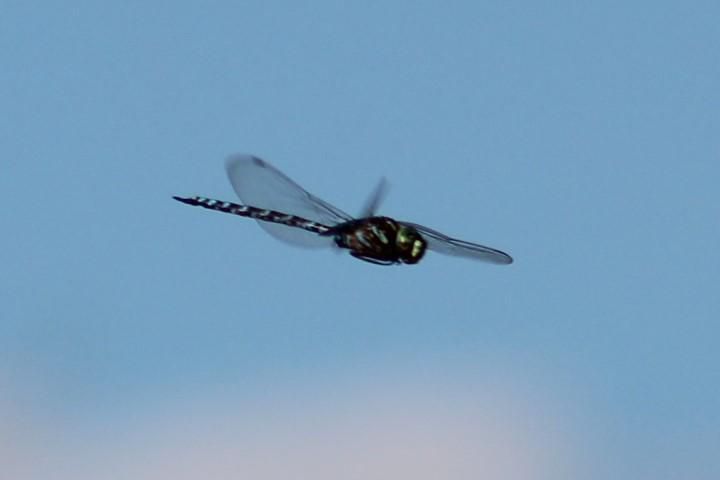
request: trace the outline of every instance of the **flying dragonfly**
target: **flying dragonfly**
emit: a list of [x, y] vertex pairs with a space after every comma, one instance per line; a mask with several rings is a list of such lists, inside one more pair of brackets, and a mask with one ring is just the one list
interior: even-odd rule
[[355, 218], [308, 192], [270, 164], [255, 156], [244, 154], [229, 156], [225, 166], [231, 185], [243, 204], [224, 201], [198, 196], [172, 198], [186, 204], [255, 219], [269, 234], [286, 243], [298, 246], [313, 247], [337, 247], [348, 250], [353, 257], [379, 265], [406, 264], [416, 264], [421, 260], [427, 250], [497, 264], [509, 264], [513, 262], [512, 257], [500, 250], [450, 237], [434, 230], [415, 223], [400, 221], [384, 216], [377, 216], [376, 212], [387, 190], [385, 181], [381, 180], [367, 202], [360, 216]]

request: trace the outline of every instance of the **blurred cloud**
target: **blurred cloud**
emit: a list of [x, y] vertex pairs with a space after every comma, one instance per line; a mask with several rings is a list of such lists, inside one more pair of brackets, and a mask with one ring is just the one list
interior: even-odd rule
[[[387, 378], [382, 381], [327, 386], [322, 389], [300, 393], [286, 391], [248, 402], [233, 395], [210, 395], [165, 408], [149, 407], [139, 415], [82, 425], [52, 421], [5, 397], [2, 404], [0, 477], [18, 479], [152, 479], [245, 478], [275, 480], [292, 478], [325, 479], [453, 479], [488, 478], [516, 479], [577, 478], [579, 461], [569, 423], [555, 414], [552, 404], [531, 404], [522, 399], [532, 397], [511, 386], [479, 388], [469, 392], [440, 381], [422, 382]], [[6, 382], [4, 392], [13, 391]]]

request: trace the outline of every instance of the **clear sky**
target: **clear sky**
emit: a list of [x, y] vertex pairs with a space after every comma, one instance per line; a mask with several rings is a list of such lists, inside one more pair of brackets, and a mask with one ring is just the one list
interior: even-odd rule
[[[4, 1], [0, 7], [0, 227], [0, 472], [4, 478], [315, 478], [527, 478], [712, 479], [720, 478], [720, 253], [720, 4], [713, 1], [679, 2], [358, 2], [34, 2]], [[236, 200], [223, 169], [223, 158], [234, 152], [254, 153], [269, 161], [307, 189], [344, 210], [357, 213], [379, 177], [386, 176], [393, 187], [380, 212], [508, 251], [517, 263], [501, 267], [430, 254], [417, 266], [382, 268], [331, 252], [296, 249], [279, 243], [251, 221], [180, 205], [169, 197], [198, 194]]]

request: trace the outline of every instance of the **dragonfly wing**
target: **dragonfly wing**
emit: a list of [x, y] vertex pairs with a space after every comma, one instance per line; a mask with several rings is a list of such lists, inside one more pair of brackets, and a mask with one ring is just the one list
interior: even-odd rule
[[481, 261], [499, 264], [511, 264], [513, 260], [511, 256], [499, 250], [489, 247], [449, 237], [439, 232], [424, 226], [407, 222], [399, 222], [405, 225], [416, 229], [423, 237], [427, 242], [427, 247], [429, 250], [448, 255], [470, 258]]
[[385, 178], [381, 178], [374, 190], [366, 202], [361, 214], [358, 218], [366, 218], [374, 216], [378, 208], [387, 194], [388, 188], [388, 183]]
[[[277, 169], [260, 158], [245, 154], [230, 156], [226, 162], [226, 170], [233, 188], [243, 204], [263, 209], [272, 210], [299, 217], [328, 226], [332, 226], [353, 219], [348, 214], [313, 195], [309, 193]], [[300, 229], [264, 221], [257, 221], [262, 228], [277, 239], [296, 246], [319, 247], [332, 245], [332, 239]]]

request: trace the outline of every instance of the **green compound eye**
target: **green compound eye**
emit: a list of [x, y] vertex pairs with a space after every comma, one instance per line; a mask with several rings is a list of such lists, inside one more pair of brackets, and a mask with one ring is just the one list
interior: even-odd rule
[[400, 226], [396, 236], [396, 246], [401, 260], [405, 263], [413, 264], [418, 262], [423, 257], [426, 247], [426, 242], [415, 229], [405, 226]]
[[425, 242], [424, 241], [420, 239], [416, 239], [413, 243], [412, 249], [410, 254], [412, 258], [416, 258], [424, 253], [425, 246]]

